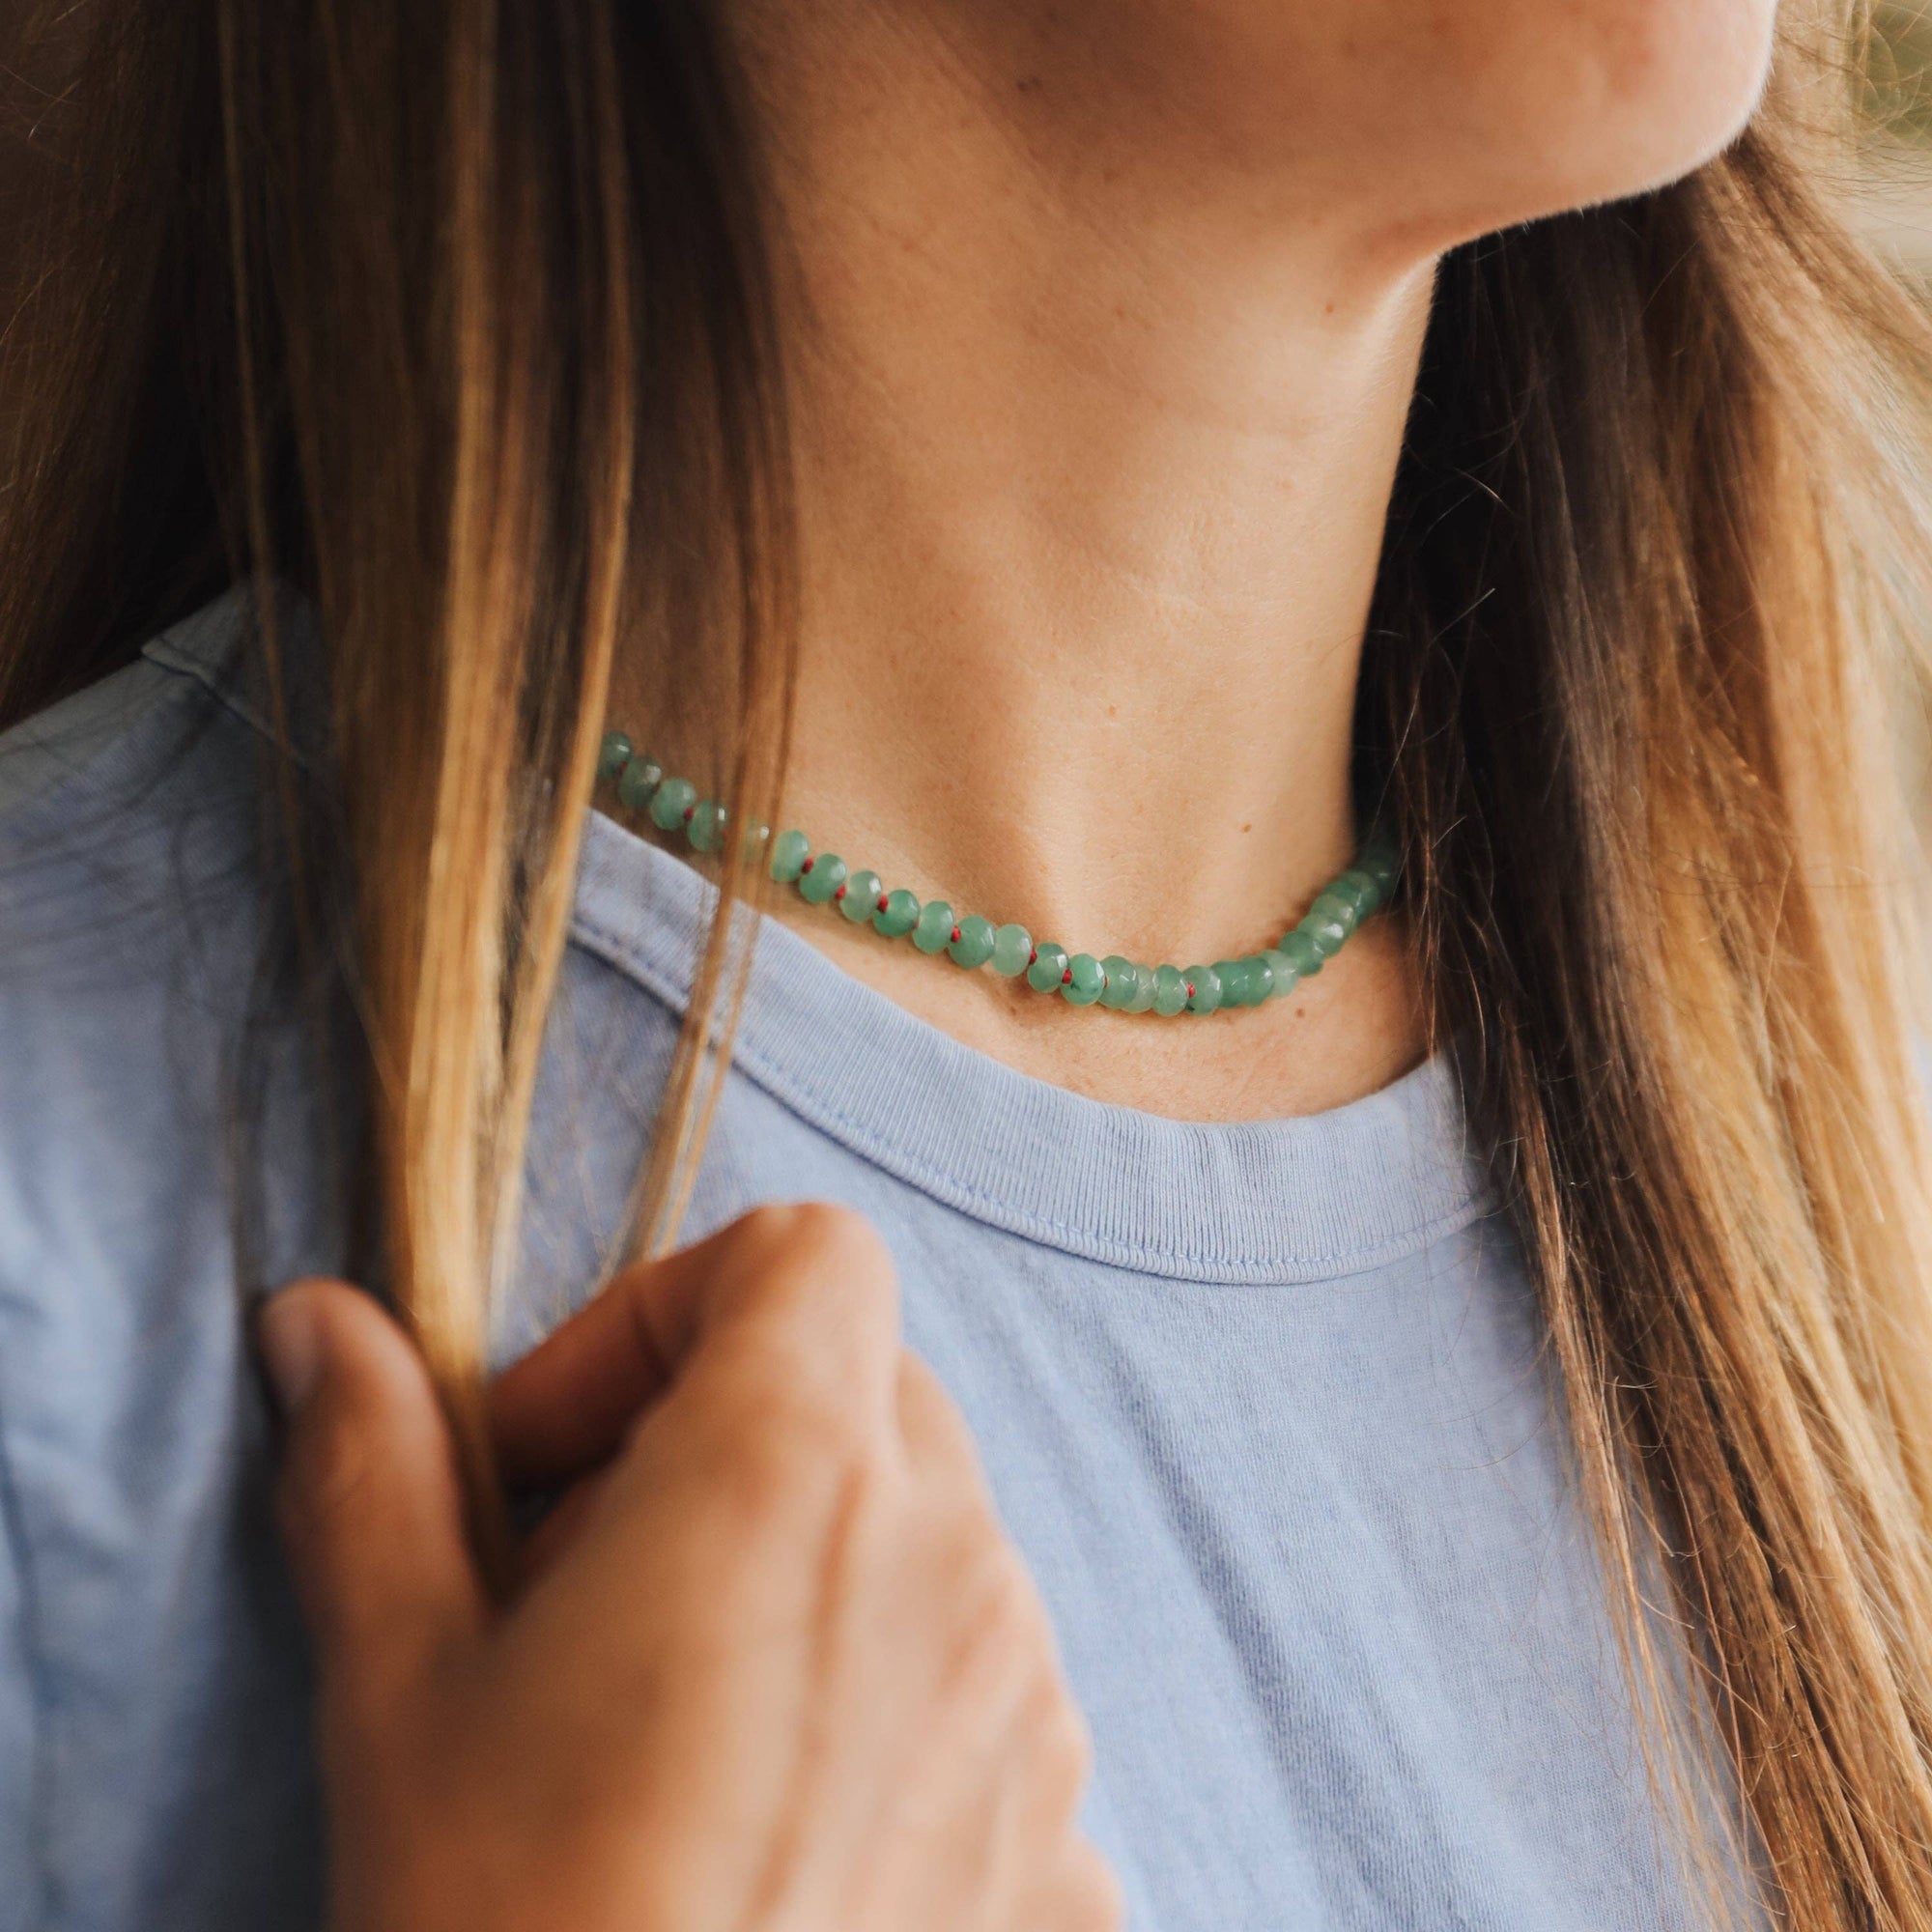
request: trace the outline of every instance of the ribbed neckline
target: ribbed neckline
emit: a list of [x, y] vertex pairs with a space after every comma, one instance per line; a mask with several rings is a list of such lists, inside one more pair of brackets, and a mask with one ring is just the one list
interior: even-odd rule
[[[1140, 1272], [1205, 1284], [1288, 1284], [1333, 1279], [1391, 1263], [1471, 1222], [1492, 1208], [1447, 1062], [1434, 1059], [1376, 1094], [1316, 1117], [1223, 1124], [1189, 1123], [1097, 1102], [1032, 1078], [958, 1042], [874, 992], [781, 923], [760, 917], [748, 996], [733, 1052], [739, 1069], [796, 1115], [874, 1165], [960, 1212], [1049, 1247]], [[622, 972], [672, 1011], [682, 1013], [715, 895], [707, 881], [677, 858], [595, 812], [589, 813], [573, 925], [574, 942]], [[143, 654], [154, 665], [194, 678], [258, 733], [267, 729], [242, 643], [249, 602], [238, 588], [152, 641]], [[304, 695], [319, 693], [321, 668], [308, 611], [294, 597], [282, 614]]]
[[[944, 1034], [864, 984], [784, 924], [761, 915], [733, 1059], [739, 1070], [806, 1122], [888, 1173], [966, 1215], [1055, 1249], [1142, 1272], [1206, 1284], [1308, 1283], [1360, 1272], [1399, 1259], [1478, 1218], [1490, 1206], [1448, 1063], [1436, 1057], [1375, 1094], [1318, 1116], [1237, 1123], [1191, 1123], [1095, 1101], [1021, 1073]], [[586, 831], [572, 936], [678, 1014], [686, 1009], [696, 959], [716, 900], [713, 887], [681, 860], [593, 811]]]

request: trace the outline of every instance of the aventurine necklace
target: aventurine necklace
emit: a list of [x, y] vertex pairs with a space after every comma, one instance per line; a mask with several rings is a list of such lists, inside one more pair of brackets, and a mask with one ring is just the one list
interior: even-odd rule
[[[1020, 977], [1037, 992], [1059, 995], [1075, 1007], [1101, 1005], [1122, 1011], [1169, 1016], [1262, 1004], [1309, 979], [1388, 897], [1397, 870], [1392, 845], [1373, 833], [1353, 864], [1329, 884], [1277, 946], [1244, 957], [1186, 967], [1148, 966], [1116, 954], [1100, 958], [1034, 940], [1022, 925], [995, 925], [980, 915], [958, 917], [945, 900], [921, 901], [904, 888], [888, 891], [875, 871], [850, 869], [838, 855], [813, 852], [804, 832], [789, 829], [774, 838], [760, 826], [757, 837], [771, 842], [770, 876], [815, 905], [833, 904], [853, 923], [866, 922], [888, 940], [908, 937], [922, 953], [945, 952], [959, 967], [971, 970], [989, 964], [1004, 978]], [[719, 802], [700, 798], [691, 781], [668, 775], [619, 731], [602, 741], [599, 781], [613, 781], [621, 804], [646, 812], [660, 831], [684, 834], [693, 849], [712, 853], [722, 845], [727, 812]]]

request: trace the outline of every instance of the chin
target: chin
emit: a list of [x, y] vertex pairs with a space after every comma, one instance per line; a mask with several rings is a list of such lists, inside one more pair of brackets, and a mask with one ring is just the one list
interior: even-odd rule
[[1722, 151], [1743, 130], [1762, 96], [1775, 41], [1775, 0], [1463, 0], [1451, 25], [1438, 27], [1448, 43], [1435, 85], [1414, 96], [1418, 160], [1433, 144], [1443, 240], [1458, 241], [1512, 223], [1641, 192], [1679, 179]]
[[1768, 0], [1602, 0], [1578, 11], [1578, 54], [1573, 82], [1575, 108], [1598, 119], [1600, 141], [1578, 140], [1577, 177], [1599, 196], [1639, 191], [1681, 177], [1721, 151], [1743, 128], [1761, 98], [1774, 49], [1775, 6]]
[[[1684, 176], [1719, 152], [1743, 129], [1763, 93], [1776, 36], [1776, 0], [1088, 0], [1088, 7], [1134, 28], [1119, 38], [1135, 49], [1138, 83], [1186, 103], [1250, 183], [1270, 177], [1317, 196], [1332, 221], [1404, 250], [1435, 251], [1512, 224], [1637, 193]], [[1163, 124], [1157, 106], [1135, 124], [1144, 130]], [[1088, 45], [1103, 43], [1093, 21]]]

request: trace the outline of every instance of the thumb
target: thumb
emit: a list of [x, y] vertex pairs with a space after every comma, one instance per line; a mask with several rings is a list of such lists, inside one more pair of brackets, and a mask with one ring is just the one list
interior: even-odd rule
[[485, 1612], [482, 1586], [465, 1539], [463, 1513], [449, 1434], [420, 1357], [401, 1329], [369, 1295], [340, 1281], [305, 1280], [270, 1296], [258, 1319], [258, 1348], [283, 1411], [286, 1444], [279, 1494], [284, 1540], [318, 1653], [325, 1698], [343, 1696], [365, 1710], [418, 1672], [434, 1652], [480, 1629]]

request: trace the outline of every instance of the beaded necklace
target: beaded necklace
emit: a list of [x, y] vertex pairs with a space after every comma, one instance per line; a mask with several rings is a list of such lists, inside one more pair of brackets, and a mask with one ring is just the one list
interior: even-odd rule
[[[907, 938], [923, 954], [946, 952], [955, 965], [972, 971], [990, 963], [995, 973], [1082, 1008], [1098, 1004], [1122, 1011], [1170, 1016], [1262, 1005], [1313, 976], [1390, 895], [1398, 868], [1393, 846], [1373, 832], [1352, 866], [1332, 880], [1277, 946], [1244, 957], [1187, 967], [1151, 967], [1116, 954], [1100, 958], [1049, 943], [1037, 944], [1018, 923], [998, 925], [977, 914], [958, 917], [945, 900], [921, 901], [904, 888], [888, 891], [876, 871], [853, 869], [837, 854], [814, 852], [803, 831], [758, 827], [755, 838], [770, 845], [769, 875], [814, 905], [836, 905], [847, 922], [867, 923], [886, 939]], [[598, 763], [599, 781], [613, 782], [621, 805], [646, 813], [663, 833], [682, 833], [694, 850], [708, 854], [722, 847], [727, 813], [721, 803], [700, 797], [691, 781], [668, 774], [620, 731], [604, 738]]]

